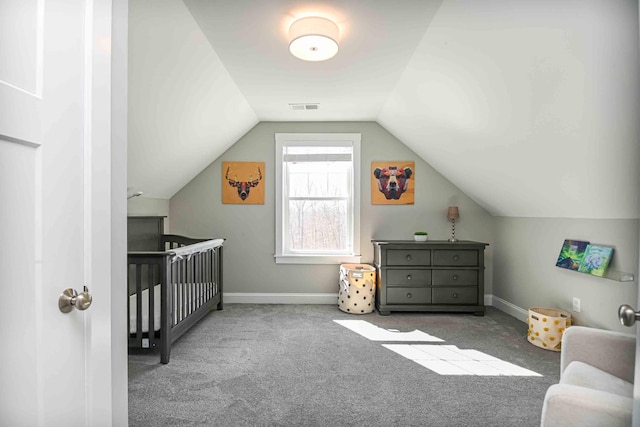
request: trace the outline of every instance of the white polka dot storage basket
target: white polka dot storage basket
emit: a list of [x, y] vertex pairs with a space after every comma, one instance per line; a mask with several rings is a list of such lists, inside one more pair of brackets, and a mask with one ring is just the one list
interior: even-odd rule
[[342, 264], [340, 267], [340, 274], [338, 304], [340, 310], [348, 313], [357, 314], [364, 314], [371, 313], [374, 309], [376, 278], [376, 271], [374, 267], [366, 264]]
[[534, 345], [544, 349], [555, 351], [561, 351], [561, 345], [562, 337], [567, 327], [571, 326], [571, 314], [562, 310], [550, 308], [530, 308], [528, 312], [528, 323], [529, 327], [528, 334], [528, 341]]

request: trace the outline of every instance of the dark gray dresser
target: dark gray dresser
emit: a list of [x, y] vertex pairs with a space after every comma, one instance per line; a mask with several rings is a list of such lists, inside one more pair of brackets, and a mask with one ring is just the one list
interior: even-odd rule
[[128, 237], [128, 242], [127, 251], [165, 251], [162, 239], [164, 232], [164, 216], [128, 216], [128, 227], [127, 231]]
[[381, 315], [387, 315], [392, 311], [422, 311], [472, 312], [476, 315], [484, 315], [484, 249], [489, 244], [470, 241], [460, 241], [456, 242], [440, 241], [417, 242], [406, 240], [373, 240], [374, 250], [374, 265], [377, 271], [376, 307]]

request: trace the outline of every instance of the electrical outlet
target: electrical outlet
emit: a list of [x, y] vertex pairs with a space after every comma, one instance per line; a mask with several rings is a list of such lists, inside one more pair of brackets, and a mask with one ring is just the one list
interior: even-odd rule
[[575, 297], [573, 297], [573, 311], [577, 313], [580, 313], [581, 311], [581, 301], [579, 298]]

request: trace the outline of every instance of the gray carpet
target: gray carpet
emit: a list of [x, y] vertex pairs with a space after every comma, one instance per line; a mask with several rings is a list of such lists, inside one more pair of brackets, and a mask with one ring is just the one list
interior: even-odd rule
[[[526, 342], [527, 325], [491, 307], [483, 318], [468, 314], [397, 313], [384, 317], [375, 313], [357, 316], [344, 313], [329, 305], [255, 305], [235, 304], [211, 313], [173, 346], [170, 364], [160, 365], [158, 354], [133, 354], [129, 356], [129, 420], [131, 426], [466, 426], [539, 426], [543, 398], [547, 388], [559, 380], [559, 353], [540, 349]], [[442, 376], [335, 323], [334, 319], [365, 320], [383, 328], [410, 331], [417, 329], [445, 340], [442, 344], [455, 345], [462, 349], [474, 349], [539, 373], [543, 377]]]

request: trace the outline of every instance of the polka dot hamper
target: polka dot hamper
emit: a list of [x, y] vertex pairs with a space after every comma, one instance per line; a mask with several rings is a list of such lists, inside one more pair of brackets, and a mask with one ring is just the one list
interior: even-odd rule
[[539, 308], [529, 308], [528, 315], [528, 323], [529, 327], [528, 334], [528, 341], [532, 344], [548, 350], [557, 351], [561, 351], [561, 345], [562, 337], [566, 328], [570, 326], [572, 321], [570, 313], [562, 310], [549, 308]]
[[339, 292], [338, 299], [339, 309], [344, 312], [355, 314], [365, 314], [370, 313], [374, 310], [376, 279], [376, 271], [374, 267], [366, 264], [341, 264], [340, 269]]

